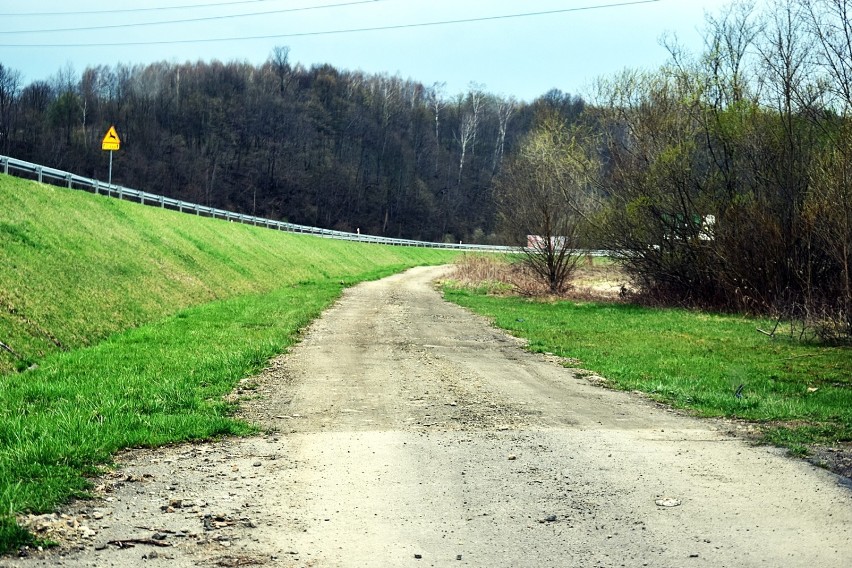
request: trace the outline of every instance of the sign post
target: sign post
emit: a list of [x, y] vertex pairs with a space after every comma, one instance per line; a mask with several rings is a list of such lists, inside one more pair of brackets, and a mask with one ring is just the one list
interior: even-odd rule
[[120, 140], [114, 126], [110, 126], [110, 127], [103, 139], [102, 144], [102, 150], [110, 152], [109, 174], [109, 178], [108, 182], [111, 187], [112, 183], [112, 165], [113, 151], [120, 150]]

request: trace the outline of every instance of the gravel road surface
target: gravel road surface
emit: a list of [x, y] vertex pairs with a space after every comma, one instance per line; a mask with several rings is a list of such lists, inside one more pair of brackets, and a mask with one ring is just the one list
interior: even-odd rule
[[96, 499], [71, 505], [60, 514], [30, 518], [31, 526], [64, 541], [61, 549], [0, 560], [0, 566], [183, 567], [187, 566], [376, 567], [462, 566], [491, 567], [847, 567], [852, 565], [852, 491], [842, 478], [769, 448], [752, 446], [730, 435], [727, 423], [682, 417], [637, 395], [597, 387], [551, 358], [523, 351], [521, 343], [460, 308], [444, 302], [430, 282], [448, 269], [420, 268], [384, 280], [355, 286], [305, 333], [304, 340], [261, 375], [244, 381], [236, 395], [242, 397], [245, 418], [263, 425], [267, 433], [259, 437], [127, 452], [119, 458], [119, 470], [97, 481]]

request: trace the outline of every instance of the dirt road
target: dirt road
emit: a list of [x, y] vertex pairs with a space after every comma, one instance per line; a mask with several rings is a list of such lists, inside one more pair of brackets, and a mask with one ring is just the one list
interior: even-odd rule
[[444, 303], [429, 283], [440, 270], [424, 268], [353, 288], [307, 332], [303, 342], [243, 386], [245, 416], [274, 432], [256, 438], [133, 452], [122, 457], [123, 468], [99, 486], [100, 499], [69, 508], [66, 518], [42, 518], [44, 526], [61, 524], [80, 544], [46, 556], [0, 561], [0, 566], [218, 566], [403, 567], [407, 566], [572, 567], [652, 566], [657, 567], [844, 567], [852, 564], [852, 492], [838, 477], [768, 448], [752, 447], [726, 434], [724, 423], [686, 419], [636, 396], [595, 387], [550, 359], [523, 351], [518, 342], [458, 307]]

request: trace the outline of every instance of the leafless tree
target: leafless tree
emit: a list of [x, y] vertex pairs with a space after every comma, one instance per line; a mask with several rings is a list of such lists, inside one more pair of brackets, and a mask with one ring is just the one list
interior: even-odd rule
[[497, 104], [498, 134], [496, 139], [492, 165], [492, 176], [496, 172], [502, 161], [505, 150], [505, 143], [508, 126], [510, 120], [517, 107], [517, 101], [513, 96], [506, 99], [498, 99]]
[[755, 40], [760, 31], [760, 26], [756, 24], [754, 2], [750, 0], [737, 0], [724, 7], [718, 16], [706, 15], [707, 27], [705, 34], [705, 52], [703, 56], [704, 75], [708, 80], [708, 89], [705, 95], [714, 106], [722, 108], [738, 103], [744, 99], [749, 88], [750, 78], [747, 74], [748, 52], [754, 45]]
[[476, 115], [470, 111], [463, 114], [458, 137], [460, 152], [458, 172], [458, 184], [461, 185], [463, 171], [465, 164], [467, 150], [471, 143], [475, 138], [477, 127], [477, 122]]
[[288, 86], [291, 74], [291, 67], [289, 61], [290, 48], [286, 46], [275, 46], [272, 51], [269, 62], [277, 78], [279, 94], [283, 95], [286, 91]]
[[469, 92], [468, 97], [470, 108], [471, 122], [472, 128], [471, 135], [471, 152], [475, 157], [476, 149], [476, 141], [478, 129], [481, 122], [484, 109], [485, 98], [484, 89], [484, 85], [472, 81], [469, 85]]
[[582, 131], [576, 128], [570, 130], [559, 120], [551, 116], [542, 120], [538, 127], [525, 138], [519, 150], [509, 161], [497, 179], [495, 193], [500, 223], [506, 236], [516, 242], [521, 242], [526, 264], [547, 283], [552, 293], [562, 293], [580, 258], [576, 251], [581, 238], [589, 204], [590, 180], [597, 175], [598, 162], [583, 145]]
[[462, 112], [458, 135], [458, 141], [460, 152], [457, 184], [461, 186], [463, 171], [465, 166], [468, 150], [469, 149], [472, 156], [475, 156], [475, 152], [476, 140], [480, 122], [482, 117], [484, 96], [481, 85], [471, 82], [469, 91], [466, 97], [460, 96], [460, 104], [464, 109]]
[[9, 68], [0, 63], [0, 150], [8, 154], [8, 150], [10, 146], [10, 135], [13, 123], [13, 112], [20, 91], [21, 85], [20, 73]]
[[435, 176], [437, 177], [439, 172], [440, 144], [440, 124], [441, 114], [446, 104], [444, 97], [444, 90], [447, 83], [441, 82], [435, 82], [430, 88], [427, 96], [429, 107], [433, 114], [434, 118], [435, 148]]
[[852, 3], [848, 0], [797, 0], [808, 17], [802, 23], [806, 23], [811, 34], [815, 36], [822, 55], [820, 63], [829, 78], [828, 85], [839, 103], [841, 112], [852, 113]]

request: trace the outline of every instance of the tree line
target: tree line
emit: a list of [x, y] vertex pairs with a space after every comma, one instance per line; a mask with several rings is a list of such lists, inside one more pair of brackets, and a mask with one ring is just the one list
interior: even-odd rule
[[208, 62], [86, 67], [79, 75], [67, 66], [50, 79], [22, 85], [19, 71], [0, 65], [0, 153], [100, 179], [107, 178], [108, 158], [99, 145], [108, 127], [115, 124], [123, 144], [114, 157], [114, 183], [229, 210], [326, 228], [388, 236], [436, 241], [497, 242], [491, 184], [505, 157], [530, 125], [538, 107], [553, 108], [567, 119], [583, 111], [583, 100], [554, 89], [530, 104], [486, 92], [483, 86], [471, 84], [467, 92], [449, 96], [443, 84], [426, 85], [400, 77], [339, 70], [329, 65], [304, 66], [290, 63], [288, 48], [276, 47], [264, 64]]

